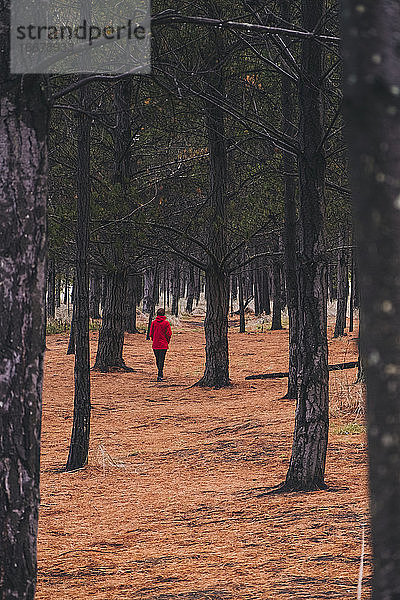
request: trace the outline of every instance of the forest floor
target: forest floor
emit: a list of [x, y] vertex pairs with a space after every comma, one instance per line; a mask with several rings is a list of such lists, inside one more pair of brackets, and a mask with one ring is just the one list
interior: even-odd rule
[[[229, 329], [232, 388], [220, 390], [191, 388], [204, 369], [204, 336], [200, 317], [192, 317], [175, 326], [171, 346], [166, 358], [165, 382], [156, 384], [154, 362], [150, 343], [141, 335], [126, 335], [124, 358], [136, 371], [132, 373], [93, 374], [91, 445], [88, 467], [73, 473], [62, 472], [68, 455], [73, 406], [73, 356], [66, 356], [67, 334], [48, 335], [45, 370], [40, 523], [38, 600], [183, 600], [356, 599], [363, 526], [367, 523], [366, 446], [362, 412], [362, 390], [355, 384], [356, 369], [330, 373], [331, 419], [326, 475], [327, 491], [304, 494], [262, 495], [266, 488], [283, 482], [288, 467], [294, 420], [294, 401], [280, 399], [286, 392], [287, 379], [246, 381], [246, 375], [287, 369], [288, 331], [262, 331], [253, 323], [252, 331], [239, 335], [236, 320]], [[331, 328], [329, 338], [330, 363], [357, 360], [356, 334], [333, 340]], [[362, 599], [369, 599], [371, 560], [367, 528]], [[97, 332], [91, 332], [92, 361], [96, 350]]]

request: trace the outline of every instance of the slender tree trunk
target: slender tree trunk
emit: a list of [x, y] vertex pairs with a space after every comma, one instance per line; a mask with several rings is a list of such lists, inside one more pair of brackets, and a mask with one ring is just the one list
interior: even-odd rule
[[64, 297], [64, 304], [67, 305], [68, 305], [68, 311], [69, 309], [69, 274], [70, 270], [68, 265], [65, 272], [65, 278]]
[[281, 309], [281, 267], [279, 262], [276, 258], [273, 263], [273, 312], [272, 319], [271, 330], [282, 330]]
[[90, 318], [95, 319], [100, 319], [100, 310], [101, 288], [101, 281], [98, 272], [95, 270], [93, 270], [90, 275], [89, 298], [89, 314]]
[[[325, 488], [324, 477], [329, 424], [328, 403], [327, 289], [326, 254], [324, 224], [325, 208], [324, 195], [325, 159], [322, 145], [323, 131], [321, 82], [322, 74], [322, 46], [313, 40], [302, 41], [302, 72], [299, 83], [300, 134], [301, 150], [299, 157], [300, 201], [300, 251], [298, 265], [299, 317], [298, 394], [292, 455], [283, 490], [313, 490]], [[302, 0], [302, 27], [311, 32], [321, 21], [324, 4], [323, 0]]]
[[49, 258], [48, 262], [47, 277], [47, 316], [53, 319], [55, 318], [56, 298], [55, 299], [56, 293], [55, 270], [54, 260]]
[[345, 331], [347, 316], [348, 286], [348, 274], [347, 253], [343, 248], [346, 242], [346, 237], [343, 231], [339, 237], [338, 265], [337, 269], [338, 293], [336, 320], [334, 335], [334, 337], [339, 337], [344, 335]]
[[[75, 360], [74, 373], [75, 387], [73, 424], [70, 447], [66, 467], [67, 472], [87, 465], [89, 447], [91, 406], [90, 399], [90, 367], [89, 344], [89, 271], [88, 258], [91, 185], [90, 180], [90, 143], [91, 123], [90, 118], [83, 112], [79, 112], [78, 117], [77, 177], [77, 219], [76, 242], [76, 262], [74, 290], [74, 314], [73, 333], [75, 344]], [[80, 104], [83, 111], [90, 110], [90, 91], [88, 87], [83, 87], [80, 92]]]
[[0, 478], [0, 588], [3, 599], [34, 600], [37, 568], [36, 556], [39, 498], [39, 464], [45, 320], [45, 299], [46, 279], [45, 256], [48, 112], [40, 78], [35, 76], [16, 77], [9, 74], [9, 3], [2, 1], [0, 5], [0, 243]]
[[[355, 290], [355, 262], [354, 251], [352, 248], [351, 255], [351, 275], [350, 298], [350, 315], [349, 328], [349, 332], [353, 332], [354, 328], [354, 312]], [[352, 239], [354, 240], [354, 235]]]
[[239, 287], [239, 315], [240, 319], [239, 324], [239, 332], [241, 333], [245, 333], [245, 313], [244, 300], [243, 285], [243, 281], [241, 276], [240, 275], [238, 279]]
[[[297, 399], [297, 370], [298, 348], [298, 295], [297, 272], [297, 258], [296, 197], [296, 191], [295, 178], [289, 174], [296, 170], [296, 158], [287, 152], [283, 154], [284, 182], [284, 230], [283, 234], [285, 269], [289, 326], [289, 366], [288, 387], [285, 398]], [[281, 77], [281, 94], [283, 131], [288, 135], [294, 136], [295, 108], [294, 104], [295, 92], [293, 84], [285, 75]], [[291, 0], [281, 0], [281, 17], [288, 22], [292, 22]]]
[[187, 292], [187, 296], [186, 311], [190, 314], [192, 313], [193, 309], [194, 293], [195, 289], [194, 268], [191, 264], [189, 270], [189, 275]]
[[400, 405], [399, 401], [400, 379], [400, 185], [400, 104], [399, 85], [400, 71], [399, 60], [400, 6], [398, 2], [379, 0], [363, 5], [361, 10], [351, 2], [344, 0], [344, 51], [345, 69], [344, 82], [345, 113], [348, 123], [348, 139], [353, 191], [354, 221], [356, 226], [361, 310], [361, 355], [366, 356], [365, 367], [367, 400], [371, 526], [374, 570], [372, 584], [372, 600], [395, 599], [400, 598]]
[[55, 298], [56, 304], [56, 308], [60, 308], [61, 304], [61, 278], [60, 274], [58, 274], [56, 280], [56, 293]]
[[171, 311], [174, 316], [178, 317], [179, 313], [179, 309], [180, 287], [180, 270], [179, 266], [178, 261], [175, 261], [173, 276], [172, 285], [172, 306]]

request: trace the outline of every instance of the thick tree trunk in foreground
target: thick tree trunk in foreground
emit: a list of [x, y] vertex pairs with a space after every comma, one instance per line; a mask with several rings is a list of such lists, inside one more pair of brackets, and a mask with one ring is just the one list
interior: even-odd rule
[[[90, 400], [90, 367], [89, 344], [89, 270], [88, 259], [90, 204], [91, 191], [90, 186], [90, 140], [91, 126], [90, 119], [84, 112], [78, 114], [77, 177], [77, 219], [76, 242], [76, 259], [73, 319], [71, 330], [75, 344], [75, 354], [74, 377], [75, 384], [73, 424], [69, 454], [65, 470], [69, 471], [83, 467], [87, 463], [89, 447], [91, 405]], [[90, 97], [88, 88], [83, 88], [80, 93], [80, 103], [83, 110], [88, 110], [90, 106], [89, 101]]]
[[[322, 47], [317, 43], [308, 39], [302, 43], [302, 73], [299, 83], [300, 134], [301, 150], [299, 157], [300, 225], [300, 248], [298, 268], [299, 311], [298, 394], [292, 455], [283, 490], [313, 490], [325, 488], [324, 477], [329, 424], [328, 405], [327, 289], [327, 278], [325, 253], [324, 216], [325, 212], [324, 195], [325, 161], [322, 145], [323, 131], [321, 82], [322, 70]], [[320, 22], [324, 4], [323, 0], [302, 0], [302, 27], [311, 32]]]
[[334, 337], [339, 337], [344, 335], [346, 326], [348, 291], [348, 267], [347, 252], [343, 248], [346, 242], [346, 237], [343, 231], [339, 237], [338, 265], [337, 270], [337, 308], [336, 321], [334, 333]]
[[126, 285], [127, 277], [125, 271], [115, 271], [106, 275], [106, 284], [107, 288], [104, 309], [103, 307], [102, 326], [99, 333], [98, 347], [96, 357], [95, 364], [93, 368], [95, 371], [106, 372], [117, 369], [121, 369], [125, 371], [132, 371], [126, 365], [122, 357], [124, 340], [124, 306], [126, 294]]
[[363, 11], [355, 3], [345, 0], [344, 15], [345, 107], [348, 124], [348, 138], [353, 191], [354, 221], [356, 225], [361, 306], [361, 354], [365, 357], [370, 475], [370, 502], [374, 572], [372, 586], [372, 600], [394, 600], [400, 597], [400, 339], [400, 96], [399, 88], [400, 66], [398, 42], [400, 34], [400, 5], [396, 2], [381, 0], [363, 4]]
[[47, 156], [47, 107], [41, 91], [41, 83], [39, 77], [10, 78], [8, 71], [8, 2], [1, 1], [0, 6], [0, 281], [0, 480], [0, 592], [3, 599], [33, 600], [36, 586], [36, 546], [39, 499], [39, 466], [44, 340], [46, 272], [45, 259]]

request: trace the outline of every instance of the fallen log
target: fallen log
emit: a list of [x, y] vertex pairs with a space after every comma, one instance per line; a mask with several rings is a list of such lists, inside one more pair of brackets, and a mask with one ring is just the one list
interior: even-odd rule
[[[246, 380], [265, 379], [283, 378], [288, 377], [289, 373], [287, 372], [276, 372], [274, 373], [268, 373], [256, 375], [252, 375], [245, 377]], [[341, 363], [332, 365], [328, 365], [328, 370], [331, 371], [342, 370], [347, 369], [354, 368], [358, 366], [358, 361], [353, 362]]]

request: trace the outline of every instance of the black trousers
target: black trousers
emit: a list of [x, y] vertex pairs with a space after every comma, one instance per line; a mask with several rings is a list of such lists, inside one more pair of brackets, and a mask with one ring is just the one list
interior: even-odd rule
[[168, 349], [153, 349], [154, 354], [156, 359], [156, 362], [158, 370], [158, 377], [163, 377], [163, 371], [166, 353]]

